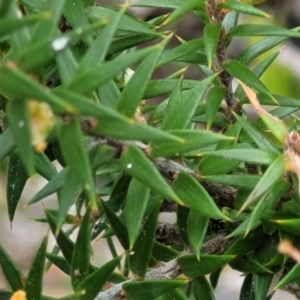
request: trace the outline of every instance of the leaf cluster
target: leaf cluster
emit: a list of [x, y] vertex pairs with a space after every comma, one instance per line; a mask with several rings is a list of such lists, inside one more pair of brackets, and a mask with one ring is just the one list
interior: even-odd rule
[[[69, 276], [74, 292], [65, 299], [120, 299], [125, 295], [126, 299], [215, 299], [213, 290], [225, 265], [246, 274], [239, 299], [265, 299], [273, 295], [275, 289], [300, 280], [300, 269], [291, 259], [276, 250], [280, 241], [287, 240], [299, 246], [300, 204], [299, 200], [300, 158], [299, 119], [295, 113], [300, 107], [299, 100], [272, 93], [259, 79], [281, 52], [276, 48], [288, 38], [300, 38], [298, 27], [290, 30], [270, 25], [238, 23], [241, 13], [268, 19], [268, 14], [252, 5], [263, 1], [171, 0], [152, 0], [133, 2], [134, 7], [158, 7], [171, 10], [169, 14], [143, 21], [131, 14], [126, 5], [118, 10], [95, 5], [91, 0], [23, 0], [18, 1], [0, 1], [0, 106], [1, 112], [0, 161], [7, 162], [7, 202], [9, 221], [13, 222], [17, 206], [27, 180], [36, 173], [48, 181], [28, 202], [30, 206], [55, 193], [57, 197], [56, 209], [44, 208], [45, 217], [35, 221], [48, 223], [58, 245], [47, 252], [47, 236], [42, 242], [32, 263], [29, 273], [25, 276], [6, 251], [0, 245], [0, 266], [11, 289], [0, 291], [0, 299], [16, 299], [23, 290], [28, 299], [53, 299], [42, 294], [43, 274], [52, 264]], [[194, 13], [203, 27], [202, 37], [186, 41], [169, 32], [175, 21], [188, 12]], [[107, 240], [113, 258], [101, 266], [91, 265], [91, 241], [100, 237]], [[263, 37], [260, 41], [246, 48], [233, 59], [228, 60], [226, 52], [234, 37]], [[165, 78], [155, 79], [154, 72], [165, 65], [174, 65], [177, 71]], [[181, 64], [195, 67], [202, 76], [201, 80], [186, 79]], [[161, 224], [158, 220], [161, 212], [176, 213], [176, 224]], [[251, 104], [259, 117], [253, 122], [244, 104]], [[149, 100], [159, 96], [163, 99], [159, 104], [149, 105]], [[170, 48], [170, 40], [177, 38], [180, 45]], [[123, 250], [116, 249], [113, 237], [117, 237]], [[78, 228], [78, 234], [75, 242], [69, 235]], [[54, 161], [63, 167], [59, 173], [54, 166]], [[234, 90], [232, 82], [235, 78], [238, 84]], [[268, 113], [264, 105], [273, 106]], [[71, 207], [75, 207], [76, 213], [71, 215]]]

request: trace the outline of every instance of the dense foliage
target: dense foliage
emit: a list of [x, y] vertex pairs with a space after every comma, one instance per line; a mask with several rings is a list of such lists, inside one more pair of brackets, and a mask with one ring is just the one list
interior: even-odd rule
[[[239, 299], [269, 299], [277, 288], [285, 288], [296, 295], [300, 293], [300, 268], [286, 254], [294, 258], [298, 253], [300, 230], [300, 204], [299, 200], [300, 156], [299, 118], [293, 113], [300, 109], [299, 99], [274, 94], [259, 80], [281, 52], [277, 47], [290, 37], [300, 38], [298, 29], [288, 29], [262, 24], [238, 24], [240, 13], [268, 19], [267, 14], [253, 5], [264, 1], [212, 0], [150, 0], [135, 2], [131, 6], [168, 8], [170, 13], [142, 21], [128, 12], [128, 4], [117, 10], [95, 5], [92, 0], [1, 0], [0, 5], [0, 100], [1, 110], [0, 161], [7, 161], [7, 203], [9, 219], [13, 223], [15, 211], [27, 179], [36, 172], [49, 182], [27, 203], [32, 205], [52, 194], [57, 193], [57, 209], [45, 208], [45, 217], [36, 221], [47, 222], [58, 245], [47, 253], [47, 236], [43, 240], [26, 276], [0, 245], [0, 264], [11, 290], [0, 290], [0, 299], [49, 299], [41, 294], [44, 270], [53, 264], [68, 275], [74, 292], [65, 299], [150, 299], [214, 299], [213, 290], [225, 265], [246, 274]], [[173, 48], [167, 47], [170, 40], [175, 38], [170, 30], [177, 19], [189, 12], [195, 15], [204, 28], [201, 37], [186, 41], [178, 37], [179, 45]], [[100, 236], [107, 239], [113, 259], [100, 266], [91, 265], [91, 241]], [[261, 40], [248, 47], [231, 60], [227, 59], [227, 50], [234, 38], [263, 36]], [[154, 80], [153, 73], [167, 64], [178, 69], [168, 77]], [[202, 76], [202, 80], [186, 79], [181, 65], [194, 67]], [[161, 212], [176, 213], [176, 224], [157, 222]], [[253, 122], [243, 104], [251, 104], [258, 116]], [[68, 238], [75, 228], [79, 230], [75, 242]], [[124, 249], [115, 249], [113, 235], [117, 238]], [[159, 96], [164, 100], [151, 105], [146, 102]], [[58, 172], [52, 163], [57, 160], [63, 169]], [[273, 107], [269, 113], [264, 108], [264, 104]], [[69, 209], [75, 205], [75, 216]], [[238, 87], [232, 88], [234, 77]]]

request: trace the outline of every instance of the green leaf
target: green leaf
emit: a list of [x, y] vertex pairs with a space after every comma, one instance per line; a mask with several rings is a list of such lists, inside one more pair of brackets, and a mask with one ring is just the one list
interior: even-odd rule
[[97, 295], [101, 290], [108, 278], [112, 273], [119, 263], [120, 261], [120, 257], [116, 257], [88, 276], [81, 283], [77, 288], [75, 292], [75, 298], [81, 300], [91, 299], [95, 299]]
[[[195, 39], [185, 42], [183, 42], [180, 46], [173, 48], [174, 49], [164, 51], [160, 58], [158, 62], [157, 67], [159, 67], [168, 63], [172, 61], [176, 61], [181, 60], [190, 55], [194, 54], [202, 48], [204, 44], [203, 39]], [[205, 63], [205, 61], [202, 62]]]
[[254, 274], [253, 287], [254, 287], [255, 299], [262, 300], [267, 299], [269, 295], [269, 291], [272, 281], [274, 275], [273, 274]]
[[10, 128], [8, 128], [3, 132], [1, 133], [0, 138], [0, 146], [1, 144], [0, 151], [0, 162], [4, 159], [13, 151], [15, 144]]
[[[27, 98], [30, 99], [35, 99], [39, 101], [43, 101], [49, 104], [54, 111], [64, 113], [68, 112], [71, 113], [75, 110], [68, 104], [63, 101], [63, 100], [56, 96], [29, 76], [19, 69], [12, 63], [5, 64], [0, 64], [0, 91], [5, 94], [18, 98], [18, 102], [25, 101], [21, 99]], [[18, 86], [16, 88], [15, 82], [18, 82]]]
[[[85, 53], [80, 62], [78, 66], [77, 74], [97, 65], [97, 67], [101, 65], [106, 55], [114, 35], [122, 17], [124, 13], [124, 9], [121, 9], [119, 13], [114, 12], [113, 17], [112, 15], [108, 16], [107, 25], [96, 38], [88, 49]], [[106, 9], [102, 7], [98, 7], [94, 6], [87, 9], [86, 11], [88, 15], [91, 10], [94, 12], [98, 10]]]
[[279, 178], [281, 178], [284, 173], [284, 159], [281, 155], [279, 157], [275, 159], [271, 165], [268, 168], [256, 186], [247, 199], [244, 203], [240, 211], [242, 211], [247, 207], [253, 203], [275, 184]]
[[81, 115], [86, 115], [94, 118], [98, 121], [93, 124], [92, 130], [96, 133], [103, 134], [115, 138], [128, 140], [151, 141], [167, 140], [172, 141], [180, 141], [180, 139], [175, 136], [168, 133], [146, 125], [137, 122], [124, 116], [108, 106], [90, 102], [90, 99], [68, 91], [62, 90], [57, 90], [56, 94], [65, 99], [68, 103], [72, 104], [76, 103], [76, 108], [80, 111]]
[[241, 52], [235, 59], [239, 61], [244, 64], [245, 64], [264, 53], [273, 48], [285, 40], [287, 38], [277, 37], [270, 37], [252, 45]]
[[160, 243], [155, 241], [153, 245], [152, 254], [153, 257], [158, 261], [168, 261], [177, 257], [180, 255], [180, 252], [178, 252], [172, 248], [168, 246], [166, 246]]
[[3, 300], [8, 300], [12, 299], [13, 292], [9, 290], [0, 289], [0, 299]]
[[159, 58], [167, 43], [170, 40], [171, 36], [169, 36], [161, 43], [156, 47], [158, 48], [141, 62], [128, 82], [125, 86], [118, 101], [117, 106], [117, 111], [129, 117], [129, 118], [133, 118], [135, 114], [138, 107], [139, 103], [142, 99], [142, 97], [150, 79], [155, 68]]
[[241, 162], [252, 163], [256, 164], [269, 165], [273, 162], [276, 157], [273, 152], [268, 151], [259, 149], [255, 149], [252, 148], [248, 149], [235, 149], [215, 150], [210, 152], [206, 152], [202, 154], [204, 155], [208, 155], [226, 158], [226, 159], [230, 160], [234, 159], [235, 160], [240, 160]]
[[168, 293], [163, 295], [159, 298], [157, 299], [166, 300], [188, 300], [188, 298], [178, 289], [174, 289], [174, 290]]
[[150, 144], [150, 153], [151, 157], [173, 156], [183, 154], [187, 152], [194, 151], [210, 145], [215, 144], [221, 141], [226, 141], [233, 140], [234, 138], [223, 135], [206, 130], [196, 129], [198, 130], [189, 130], [173, 130], [168, 132], [172, 135], [178, 137], [178, 141], [169, 141], [163, 140], [159, 141], [155, 141]]
[[22, 290], [24, 281], [24, 276], [19, 268], [12, 259], [2, 246], [0, 244], [0, 263], [4, 277], [10, 286], [13, 291]]
[[61, 190], [58, 194], [58, 198], [59, 202], [58, 201], [59, 208], [56, 223], [56, 234], [58, 233], [61, 228], [61, 227], [65, 221], [65, 219], [71, 206], [79, 196], [82, 191], [82, 189], [78, 180], [77, 175], [71, 170], [73, 169], [68, 168], [64, 179], [65, 179]]
[[163, 25], [169, 24], [184, 14], [195, 9], [199, 8], [200, 5], [199, 0], [187, 0], [185, 1], [180, 3], [180, 4], [170, 15], [164, 22]]
[[76, 241], [74, 250], [72, 258], [71, 269], [71, 275], [72, 285], [75, 290], [80, 284], [87, 276], [89, 272], [90, 262], [89, 264], [90, 258], [90, 220], [91, 216], [90, 213], [90, 209], [88, 208], [82, 220], [78, 235]]
[[212, 287], [204, 276], [199, 276], [201, 277], [197, 277], [192, 280], [193, 294], [194, 292], [195, 299], [216, 300], [215, 299], [214, 293]]
[[146, 281], [132, 282], [128, 282], [123, 284], [123, 288], [126, 295], [126, 299], [131, 300], [152, 300], [181, 286], [185, 285], [188, 281], [185, 279], [174, 279], [172, 280], [156, 280]]
[[204, 42], [207, 58], [208, 65], [209, 69], [211, 69], [217, 48], [222, 27], [221, 24], [213, 23], [209, 23], [205, 25], [203, 32], [204, 38]]
[[[164, 118], [167, 118], [168, 125], [167, 129], [185, 129], [188, 125], [194, 115], [197, 106], [201, 98], [213, 80], [215, 79], [216, 75], [207, 78], [201, 81], [194, 87], [188, 91], [184, 92], [181, 98], [180, 93], [178, 90], [174, 96], [174, 99], [169, 99], [173, 102], [170, 107], [167, 111], [167, 116]], [[178, 112], [180, 107], [180, 113]], [[179, 86], [177, 89], [181, 88]], [[169, 119], [172, 118], [172, 120]]]
[[252, 126], [245, 120], [239, 116], [235, 114], [235, 117], [243, 129], [251, 139], [260, 149], [270, 151], [276, 153], [278, 153], [278, 151], [269, 141], [266, 137], [262, 135], [259, 131]]
[[222, 65], [223, 69], [230, 73], [233, 76], [240, 80], [246, 84], [250, 87], [254, 88], [258, 91], [268, 96], [272, 99], [274, 99], [263, 83], [259, 80], [257, 76], [243, 64], [241, 63], [237, 60], [232, 60]]
[[46, 253], [46, 258], [63, 272], [67, 275], [70, 276], [71, 272], [71, 270], [70, 266], [64, 258], [57, 255], [55, 255], [51, 253]]
[[260, 221], [263, 214], [268, 208], [272, 209], [277, 203], [286, 193], [290, 187], [290, 185], [285, 181], [281, 179], [281, 180], [277, 181], [277, 182], [273, 187], [259, 202], [255, 207], [255, 208], [251, 214], [250, 217], [249, 221], [247, 225], [247, 229], [245, 233], [246, 234], [252, 230], [257, 223], [259, 221]]
[[201, 255], [201, 259], [200, 263], [195, 255], [186, 255], [182, 256], [177, 259], [179, 265], [184, 274], [189, 277], [194, 277], [203, 276], [208, 274], [222, 267], [230, 261], [236, 256], [233, 255], [203, 255], [205, 254]]
[[225, 252], [226, 255], [237, 255], [241, 256], [242, 255], [247, 254], [252, 251], [259, 247], [264, 241], [265, 239], [265, 235], [264, 235], [261, 227], [258, 228], [252, 231], [245, 237], [241, 236], [236, 240], [234, 242]]
[[205, 108], [206, 108], [207, 126], [208, 130], [212, 125], [213, 123], [217, 113], [222, 101], [224, 98], [226, 90], [224, 87], [213, 87], [209, 92], [206, 99], [206, 104]]
[[69, 84], [72, 80], [72, 79], [75, 74], [78, 67], [77, 61], [76, 60], [71, 50], [67, 48], [63, 51], [58, 52], [56, 56], [56, 62], [61, 82], [65, 85]]
[[200, 250], [204, 240], [209, 223], [210, 218], [202, 215], [201, 215], [193, 210], [190, 210], [189, 215], [187, 221], [187, 229], [189, 241], [194, 254], [195, 254], [198, 260], [200, 261]]
[[51, 230], [55, 237], [57, 245], [58, 245], [60, 250], [65, 258], [69, 265], [71, 265], [73, 252], [74, 250], [74, 244], [69, 238], [66, 234], [66, 233], [61, 230], [60, 229], [57, 235], [56, 224], [56, 220], [51, 214], [49, 210], [45, 209], [45, 213]]
[[45, 14], [33, 14], [28, 16], [20, 18], [4, 18], [0, 20], [0, 37], [2, 38], [21, 28], [26, 28], [26, 27], [34, 24], [38, 21], [42, 19], [48, 18], [50, 17]]
[[91, 168], [88, 157], [87, 152], [83, 143], [83, 136], [80, 127], [79, 123], [76, 119], [72, 119], [69, 123], [63, 125], [60, 130], [59, 139], [62, 152], [63, 152], [64, 158], [68, 165], [69, 166], [70, 172], [74, 172], [78, 180], [81, 184], [89, 198], [93, 206], [96, 206], [95, 192], [94, 181]]
[[273, 219], [269, 220], [266, 220], [272, 223], [277, 227], [291, 233], [296, 235], [300, 235], [300, 219]]
[[[143, 99], [147, 99], [156, 97], [162, 95], [167, 94], [171, 94], [176, 88], [178, 84], [178, 80], [176, 79], [162, 79], [160, 80], [154, 80], [150, 81], [146, 89], [144, 94]], [[187, 90], [191, 89], [196, 86], [199, 82], [200, 81], [192, 80], [183, 80], [182, 86], [182, 90]]]
[[31, 38], [31, 44], [34, 44], [39, 42], [45, 38], [46, 36], [49, 37], [54, 37], [57, 31], [57, 23], [58, 23], [61, 16], [62, 10], [64, 6], [65, 2], [65, 0], [61, 0], [63, 1], [58, 1], [48, 2], [49, 9], [47, 9], [49, 16], [47, 19], [39, 21], [35, 27]]
[[147, 1], [143, 0], [141, 1], [139, 1], [131, 3], [131, 6], [146, 7], [157, 7], [174, 9], [178, 8], [182, 2], [181, 0], [163, 0], [165, 1], [157, 0], [151, 0]]
[[[82, 1], [78, 0], [66, 0], [65, 3], [63, 11], [63, 15], [66, 17], [67, 21], [71, 24], [74, 29], [79, 29], [85, 27], [87, 27], [89, 24], [85, 10], [84, 6]], [[86, 35], [83, 39], [87, 45], [91, 45], [93, 40], [92, 39], [90, 35]]]
[[8, 176], [6, 189], [7, 199], [8, 213], [10, 222], [12, 223], [14, 217], [15, 211], [19, 201], [28, 177], [27, 173], [20, 159], [15, 155], [11, 155], [9, 160], [8, 169]]
[[246, 275], [242, 285], [240, 295], [239, 300], [254, 300], [255, 298], [253, 286], [253, 274], [249, 274], [247, 275]]
[[76, 93], [83, 94], [88, 94], [92, 92], [99, 87], [115, 77], [122, 71], [123, 71], [128, 67], [132, 65], [151, 53], [155, 48], [151, 47], [149, 48], [131, 53], [124, 54], [117, 57], [116, 59], [103, 63], [100, 68], [96, 66], [89, 68], [85, 71], [80, 73], [73, 77], [72, 81], [68, 85], [68, 89]]
[[297, 281], [300, 277], [300, 266], [299, 264], [295, 264], [293, 268], [284, 276], [276, 286], [275, 289], [279, 289], [293, 282]]
[[127, 250], [130, 248], [128, 235], [126, 226], [124, 224], [120, 218], [109, 208], [105, 201], [101, 201], [101, 205], [106, 216], [106, 217], [110, 224], [114, 232], [121, 244], [124, 249]]
[[140, 182], [133, 178], [129, 186], [126, 199], [126, 205], [124, 210], [127, 230], [128, 230], [128, 235], [130, 243], [130, 249], [133, 245], [137, 236], [143, 219], [147, 204], [150, 193], [150, 190], [144, 185], [140, 183]]
[[217, 7], [231, 10], [247, 14], [259, 17], [270, 18], [270, 15], [261, 10], [256, 8], [252, 5], [247, 4], [242, 2], [238, 2], [234, 0], [229, 0], [224, 3], [220, 3]]
[[[121, 14], [121, 19], [117, 25], [119, 30], [128, 32], [135, 35], [137, 34], [150, 35], [159, 35], [154, 31], [152, 30], [152, 26], [130, 14]], [[118, 18], [118, 13], [114, 10], [101, 6], [91, 6], [86, 9], [87, 17], [92, 21], [96, 21], [104, 19], [112, 20], [112, 22]]]
[[128, 149], [122, 153], [120, 160], [121, 164], [123, 168], [126, 172], [146, 186], [171, 199], [177, 202], [180, 201], [178, 197], [167, 183], [153, 164], [145, 155], [140, 149], [133, 145], [129, 145]]
[[243, 256], [236, 259], [235, 259], [229, 263], [230, 267], [233, 269], [243, 273], [271, 273], [272, 275], [272, 272], [257, 261], [247, 256]]
[[17, 151], [23, 164], [27, 171], [30, 176], [34, 173], [34, 161], [33, 152], [31, 144], [31, 139], [30, 124], [28, 107], [27, 105], [27, 101], [18, 99], [11, 99], [8, 104], [6, 111], [12, 135], [16, 144]]
[[274, 36], [283, 37], [288, 37], [292, 38], [293, 37], [298, 38], [300, 37], [300, 33], [296, 31], [269, 25], [251, 24], [243, 24], [234, 27], [228, 32], [227, 37], [227, 38], [231, 38], [235, 36], [269, 36], [276, 37]]
[[57, 171], [56, 170], [47, 156], [42, 152], [43, 153], [34, 153], [35, 169], [37, 172], [38, 173], [45, 178], [45, 179], [50, 180], [57, 174]]
[[199, 213], [200, 215], [217, 219], [228, 219], [228, 217], [222, 213], [216, 205], [214, 201], [211, 197], [199, 182], [191, 175], [186, 173], [180, 172], [178, 176], [175, 180], [172, 185], [174, 191], [179, 197], [183, 203], [191, 209]]
[[156, 230], [157, 220], [159, 215], [160, 207], [161, 203], [158, 204], [152, 211], [144, 224], [142, 229], [139, 234], [137, 238], [130, 254], [129, 255], [129, 265], [132, 272], [137, 275], [141, 278], [145, 277], [152, 251]]
[[44, 187], [40, 189], [37, 193], [28, 203], [28, 205], [30, 205], [54, 193], [61, 189], [64, 185], [65, 179], [67, 173], [68, 167], [58, 173], [53, 177], [51, 179]]
[[30, 268], [30, 270], [26, 280], [26, 283], [24, 289], [25, 290], [27, 299], [34, 299], [38, 300], [41, 299], [42, 288], [43, 280], [43, 276], [46, 257], [45, 258], [47, 246], [47, 237], [48, 239], [47, 235], [43, 240], [38, 250]]

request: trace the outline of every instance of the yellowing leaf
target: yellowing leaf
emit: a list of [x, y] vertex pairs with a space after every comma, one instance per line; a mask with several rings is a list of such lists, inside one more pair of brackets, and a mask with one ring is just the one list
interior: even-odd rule
[[283, 121], [270, 114], [261, 106], [255, 93], [248, 87], [243, 83], [239, 82], [252, 105], [267, 127], [278, 140], [282, 143], [285, 141], [288, 134], [288, 131]]

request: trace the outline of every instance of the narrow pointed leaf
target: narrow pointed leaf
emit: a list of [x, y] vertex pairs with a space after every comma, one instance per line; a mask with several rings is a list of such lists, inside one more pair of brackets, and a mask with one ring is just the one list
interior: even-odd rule
[[52, 254], [53, 253], [46, 253], [46, 257], [48, 260], [49, 261], [57, 267], [63, 272], [67, 275], [70, 276], [71, 272], [71, 268], [70, 266], [64, 258], [60, 256]]
[[233, 140], [234, 138], [223, 135], [206, 130], [173, 130], [168, 132], [180, 139], [180, 142], [174, 141], [163, 141], [152, 142], [150, 145], [150, 153], [151, 157], [172, 156], [183, 154], [192, 151], [194, 151], [219, 142]]
[[59, 208], [56, 223], [56, 234], [58, 233], [61, 228], [61, 227], [65, 221], [65, 219], [71, 206], [79, 196], [82, 191], [82, 188], [75, 173], [69, 168], [68, 168], [64, 179], [65, 179], [64, 183], [61, 190], [58, 194], [58, 198], [59, 202], [58, 201]]
[[217, 113], [222, 101], [224, 98], [226, 90], [224, 87], [213, 87], [209, 92], [206, 101], [206, 108], [207, 124], [207, 128], [209, 128], [211, 127], [213, 123]]
[[[66, 103], [58, 97], [51, 93], [45, 88], [22, 71], [15, 65], [7, 63], [0, 66], [0, 90], [5, 94], [11, 95], [14, 97], [19, 97], [20, 99], [29, 98], [35, 99], [41, 101], [48, 103], [54, 111], [66, 113], [67, 112], [74, 112], [72, 106]], [[15, 82], [18, 82], [18, 86], [16, 87]]]
[[101, 201], [101, 203], [102, 207], [107, 219], [109, 222], [114, 232], [124, 249], [127, 250], [130, 248], [129, 243], [128, 235], [126, 226], [124, 224], [120, 219], [108, 206], [105, 201]]
[[123, 71], [128, 67], [134, 64], [153, 51], [154, 48], [149, 48], [132, 53], [125, 54], [120, 56], [113, 60], [106, 62], [101, 65], [101, 68], [93, 66], [84, 72], [80, 72], [80, 74], [76, 75], [70, 83], [69, 82], [68, 88], [74, 92], [82, 94], [88, 94], [115, 77], [122, 71]]
[[0, 138], [0, 146], [1, 144], [0, 151], [0, 162], [4, 159], [13, 151], [15, 144], [10, 128], [8, 128], [3, 132], [1, 133]]
[[281, 198], [282, 197], [283, 197], [290, 187], [290, 186], [287, 182], [283, 180], [279, 180], [274, 186], [271, 190], [269, 194], [268, 192], [259, 202], [255, 207], [255, 208], [251, 214], [250, 217], [247, 227], [246, 233], [250, 232], [256, 225], [258, 221], [260, 221], [262, 216], [266, 209], [273, 209]]
[[91, 299], [95, 299], [97, 295], [101, 290], [108, 278], [113, 272], [114, 270], [118, 265], [120, 261], [120, 257], [117, 257], [112, 260], [101, 267], [85, 278], [77, 288], [75, 292], [76, 297], [75, 298], [80, 300]]
[[243, 129], [251, 139], [260, 149], [270, 151], [276, 153], [278, 153], [278, 151], [265, 136], [264, 136], [256, 129], [252, 126], [245, 120], [239, 116], [235, 114], [235, 117]]
[[16, 208], [19, 201], [24, 188], [26, 182], [28, 178], [27, 172], [24, 167], [23, 164], [19, 158], [15, 155], [11, 155], [9, 160], [8, 169], [8, 176], [6, 190], [7, 197], [8, 214], [10, 222], [14, 221], [13, 220]]
[[131, 300], [151, 300], [155, 299], [160, 296], [177, 288], [184, 285], [188, 282], [187, 280], [179, 279], [171, 280], [158, 280], [144, 281], [124, 283], [123, 286], [126, 295], [126, 299]]
[[299, 38], [300, 36], [300, 32], [283, 28], [268, 25], [252, 24], [243, 24], [232, 28], [228, 33], [228, 38], [232, 38], [234, 36], [269, 36], [276, 37], [274, 36], [283, 37], [292, 37]]
[[213, 291], [212, 287], [208, 281], [204, 276], [199, 276], [201, 277], [194, 278], [192, 281], [193, 292], [196, 299], [215, 300], [214, 292]]
[[253, 203], [260, 197], [270, 188], [272, 187], [277, 180], [283, 176], [284, 172], [284, 159], [281, 155], [277, 158], [273, 162], [266, 171], [260, 180], [255, 188], [251, 193], [243, 205], [240, 211], [242, 211], [247, 207]]
[[240, 295], [239, 300], [251, 300], [255, 299], [254, 292], [252, 284], [253, 284], [253, 274], [249, 274], [247, 275], [246, 275], [242, 285]]
[[56, 242], [58, 246], [69, 265], [71, 265], [73, 252], [74, 250], [74, 244], [66, 234], [66, 233], [61, 230], [60, 230], [57, 235], [56, 224], [56, 220], [46, 208], [45, 212], [51, 231], [54, 235], [56, 239]]
[[45, 258], [47, 246], [47, 237], [48, 239], [47, 235], [43, 240], [38, 250], [30, 268], [30, 270], [26, 280], [26, 283], [24, 289], [25, 290], [27, 299], [34, 299], [38, 300], [41, 299], [42, 288], [43, 280], [43, 276], [46, 257]]
[[233, 76], [240, 80], [249, 86], [253, 88], [254, 88], [261, 93], [266, 95], [273, 99], [273, 97], [267, 89], [262, 83], [254, 74], [251, 70], [250, 70], [243, 64], [236, 60], [232, 60], [222, 65], [223, 68]]
[[153, 51], [153, 53], [143, 60], [137, 68], [127, 84], [123, 90], [117, 104], [117, 110], [121, 113], [131, 118], [133, 117], [138, 107], [139, 103], [142, 99], [142, 97], [150, 79], [155, 68], [159, 58], [167, 42], [169, 41], [170, 37], [167, 37], [161, 44], [157, 45], [157, 50]]
[[57, 171], [56, 170], [47, 156], [43, 153], [34, 153], [35, 169], [37, 172], [38, 173], [45, 178], [45, 179], [50, 180], [57, 174]]
[[8, 103], [6, 112], [9, 122], [10, 129], [16, 144], [16, 148], [21, 160], [29, 175], [32, 175], [34, 172], [34, 161], [33, 152], [31, 144], [30, 127], [29, 113], [27, 103], [26, 101], [18, 99], [13, 99]]
[[137, 275], [141, 278], [145, 277], [152, 251], [154, 240], [155, 238], [156, 226], [159, 213], [160, 205], [157, 205], [152, 211], [144, 224], [142, 229], [139, 234], [137, 238], [130, 254], [129, 255], [129, 265], [132, 272]]
[[252, 5], [247, 4], [242, 2], [238, 2], [234, 0], [229, 0], [231, 1], [226, 1], [225, 3], [221, 3], [217, 6], [220, 8], [223, 8], [239, 12], [255, 16], [259, 17], [270, 18], [270, 15], [261, 10], [256, 8]]
[[178, 117], [181, 112], [182, 108], [183, 101], [182, 94], [182, 80], [179, 80], [177, 85], [173, 92], [172, 93], [168, 101], [167, 105], [162, 122], [161, 128], [165, 130], [183, 129], [182, 128], [182, 126], [180, 122], [178, 122]]
[[66, 85], [70, 83], [78, 67], [77, 61], [76, 60], [71, 50], [67, 48], [67, 49], [56, 54], [56, 62], [59, 74], [62, 84]]
[[207, 57], [208, 65], [209, 69], [211, 69], [214, 58], [216, 52], [220, 34], [222, 29], [221, 24], [213, 23], [209, 23], [207, 24], [206, 24], [203, 31], [204, 37], [204, 43]]
[[126, 200], [125, 213], [126, 227], [127, 227], [130, 244], [131, 249], [139, 232], [139, 231], [144, 215], [150, 193], [150, 190], [144, 185], [135, 179], [132, 179], [128, 189]]
[[[85, 27], [89, 24], [85, 10], [84, 6], [82, 1], [78, 0], [66, 0], [65, 3], [63, 13], [66, 18], [70, 24], [71, 24], [74, 29], [78, 29], [84, 27]], [[90, 35], [85, 36], [83, 39], [87, 45], [91, 45], [92, 43], [92, 39]]]
[[32, 197], [32, 198], [28, 203], [28, 205], [30, 205], [41, 200], [46, 197], [56, 192], [62, 188], [64, 184], [66, 175], [68, 168], [66, 168], [64, 169], [58, 173], [53, 177], [51, 179], [45, 186], [38, 191], [36, 195]]
[[269, 295], [269, 291], [272, 281], [274, 275], [273, 274], [254, 274], [254, 278], [253, 283], [254, 291], [256, 299], [267, 299]]
[[279, 228], [296, 235], [300, 235], [300, 219], [296, 219], [295, 218], [291, 219], [274, 219], [268, 220]]
[[41, 40], [46, 36], [51, 37], [56, 33], [57, 29], [57, 23], [58, 23], [61, 16], [61, 13], [65, 3], [65, 0], [62, 0], [58, 1], [53, 1], [50, 6], [48, 2], [49, 7], [48, 14], [49, 12], [50, 16], [48, 19], [39, 21], [36, 26], [32, 35], [31, 42], [31, 44], [37, 43]]
[[262, 231], [261, 227], [258, 228], [250, 232], [246, 237], [242, 236], [241, 236], [236, 240], [234, 242], [225, 252], [226, 255], [242, 255], [247, 254], [252, 251], [256, 249], [258, 247], [264, 242], [265, 238], [265, 236]]
[[167, 183], [153, 164], [145, 155], [142, 151], [135, 146], [131, 144], [128, 148], [121, 156], [120, 162], [125, 171], [133, 177], [135, 178], [146, 186], [177, 202], [180, 201], [178, 197]]
[[259, 149], [254, 149], [249, 148], [251, 149], [233, 149], [217, 150], [209, 152], [204, 153], [204, 155], [208, 155], [226, 158], [226, 159], [230, 160], [232, 159], [239, 160], [243, 162], [254, 163], [256, 164], [269, 165], [273, 162], [276, 157], [276, 155], [272, 152]]
[[13, 291], [22, 290], [23, 288], [24, 280], [24, 276], [19, 268], [2, 246], [0, 244], [0, 263], [3, 274], [7, 282], [10, 286]]
[[187, 229], [189, 241], [194, 254], [195, 254], [198, 260], [200, 261], [200, 250], [205, 237], [206, 233], [209, 223], [210, 218], [205, 216], [201, 215], [193, 210], [191, 210], [188, 217], [187, 224]]
[[81, 184], [88, 196], [92, 204], [95, 205], [95, 193], [94, 182], [91, 168], [86, 150], [83, 143], [83, 136], [78, 122], [75, 118], [68, 123], [61, 127], [59, 138], [60, 144], [65, 160], [70, 168], [70, 172], [74, 172], [78, 180]]
[[257, 184], [262, 176], [257, 175], [239, 174], [231, 174], [227, 175], [221, 174], [223, 175], [216, 175], [200, 176], [205, 180], [210, 181], [230, 186], [237, 188], [252, 190]]
[[251, 258], [251, 257], [244, 256], [236, 259], [235, 259], [229, 263], [230, 267], [233, 269], [243, 273], [270, 273], [268, 274], [272, 273], [272, 272], [257, 261]]
[[[101, 32], [94, 41], [88, 49], [85, 54], [80, 61], [78, 68], [78, 73], [82, 72], [87, 69], [96, 65], [100, 66], [103, 61], [108, 50], [114, 35], [121, 19], [124, 13], [124, 8], [119, 12], [114, 14], [114, 18], [109, 17], [110, 20], [107, 25]], [[95, 7], [90, 8], [86, 11], [88, 13], [89, 9], [95, 11], [95, 10], [103, 8], [101, 7]]]
[[210, 217], [216, 219], [228, 219], [219, 209], [216, 205], [214, 201], [211, 197], [199, 182], [191, 175], [186, 173], [180, 172], [178, 176], [172, 185], [174, 191], [180, 198], [183, 203], [191, 209], [197, 212], [203, 216]]
[[71, 277], [73, 288], [77, 289], [76, 288], [87, 276], [89, 272], [90, 262], [89, 264], [90, 258], [90, 217], [91, 219], [90, 213], [90, 209], [87, 209], [85, 214], [82, 220], [78, 235], [76, 241], [74, 250], [72, 258], [71, 269]]
[[184, 274], [189, 277], [194, 277], [203, 276], [209, 274], [214, 271], [222, 267], [232, 260], [235, 256], [233, 255], [201, 255], [201, 259], [200, 263], [195, 255], [185, 255], [180, 257], [177, 260], [180, 267]]
[[159, 298], [157, 299], [166, 300], [188, 300], [187, 296], [184, 295], [183, 292], [178, 289], [174, 289], [174, 290], [168, 293], [163, 295]]
[[290, 283], [297, 281], [300, 277], [300, 266], [299, 264], [295, 264], [295, 265], [280, 281], [276, 286], [275, 289], [279, 289]]

